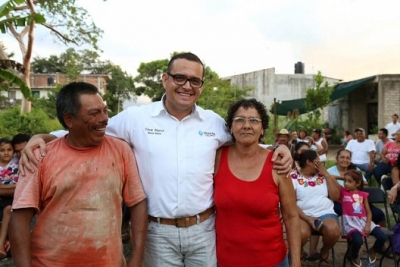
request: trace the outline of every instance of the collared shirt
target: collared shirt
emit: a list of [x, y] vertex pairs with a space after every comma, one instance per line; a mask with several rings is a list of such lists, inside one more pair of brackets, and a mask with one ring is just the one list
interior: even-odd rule
[[213, 205], [213, 178], [216, 150], [232, 138], [226, 130], [224, 119], [212, 111], [203, 109], [197, 106], [194, 107], [192, 113], [180, 121], [168, 113], [161, 101], [138, 107], [130, 107], [109, 120], [106, 133], [125, 140], [130, 144], [135, 154], [141, 179], [148, 202], [148, 211], [150, 216], [165, 218], [175, 218], [195, 215], [205, 210]]

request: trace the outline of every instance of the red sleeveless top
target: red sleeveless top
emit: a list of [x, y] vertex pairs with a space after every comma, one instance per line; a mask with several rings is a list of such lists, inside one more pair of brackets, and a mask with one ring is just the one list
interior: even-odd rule
[[241, 180], [235, 177], [230, 170], [228, 164], [228, 153], [229, 147], [225, 147], [222, 151], [219, 167], [214, 179], [215, 188], [214, 193], [214, 200], [216, 207], [216, 241], [218, 266], [223, 267], [231, 267], [235, 266], [246, 267], [264, 267], [275, 266], [281, 263], [286, 255], [287, 249], [283, 237], [283, 228], [280, 220], [279, 207], [279, 197], [278, 188], [273, 179], [272, 172], [273, 165], [271, 159], [273, 153], [269, 153], [264, 164], [262, 171], [258, 179], [250, 182]]

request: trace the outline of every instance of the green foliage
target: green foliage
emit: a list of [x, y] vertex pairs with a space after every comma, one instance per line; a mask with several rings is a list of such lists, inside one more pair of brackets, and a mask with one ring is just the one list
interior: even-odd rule
[[126, 72], [122, 70], [120, 66], [114, 65], [110, 62], [108, 64], [110, 74], [112, 78], [107, 85], [107, 92], [103, 97], [106, 102], [109, 109], [109, 116], [111, 117], [115, 115], [120, 111], [122, 111], [122, 105], [124, 100], [129, 100], [134, 92], [135, 87], [133, 77]]
[[307, 126], [307, 130], [309, 131], [315, 128], [322, 128], [322, 112], [323, 108], [327, 106], [331, 101], [330, 97], [333, 91], [333, 87], [328, 85], [328, 81], [324, 83], [324, 79], [319, 70], [315, 78], [316, 87], [307, 89], [306, 94], [305, 106], [308, 112], [307, 115], [307, 119], [304, 124]]
[[56, 97], [58, 93], [61, 89], [63, 85], [56, 85], [56, 87], [49, 90], [48, 95], [47, 93], [47, 98], [37, 98], [33, 100], [33, 104], [32, 104], [34, 108], [43, 110], [48, 116], [51, 119], [57, 119], [56, 102]]
[[253, 89], [250, 88], [241, 89], [235, 86], [231, 86], [229, 81], [216, 78], [211, 79], [213, 80], [206, 80], [201, 95], [197, 104], [205, 109], [209, 109], [212, 110], [224, 118], [227, 116], [227, 111], [230, 104], [239, 99], [246, 97], [247, 93]]
[[144, 94], [151, 98], [152, 101], [159, 101], [164, 93], [164, 89], [162, 83], [162, 74], [166, 72], [169, 59], [162, 59], [144, 63], [142, 62], [137, 70], [138, 74], [134, 79], [135, 82], [139, 84], [135, 89], [135, 94], [140, 95]]
[[[31, 92], [29, 88], [26, 84], [22, 79], [12, 72], [8, 70], [0, 69], [0, 79], [2, 82], [2, 84], [6, 83], [7, 85], [8, 86], [15, 85], [19, 87], [22, 93], [26, 99], [30, 100], [32, 99], [31, 94]], [[6, 89], [4, 86], [4, 90]]]
[[8, 109], [0, 113], [0, 137], [11, 137], [20, 132], [25, 133], [32, 135], [39, 133], [46, 133], [54, 130], [61, 129], [62, 127], [57, 120], [51, 120], [47, 114], [43, 110], [34, 108], [31, 113], [27, 114], [20, 114], [20, 107], [13, 107], [15, 108]]
[[[135, 88], [133, 77], [126, 72], [122, 70], [120, 66], [116, 65], [109, 61], [101, 61], [97, 52], [88, 50], [75, 51], [73, 48], [69, 48], [59, 56], [55, 55], [51, 55], [49, 58], [35, 58], [32, 63], [32, 68], [34, 72], [41, 73], [51, 73], [58, 72], [66, 74], [70, 80], [75, 80], [78, 78], [79, 74], [83, 72], [91, 74], [108, 74], [111, 78], [107, 84], [107, 89], [106, 93], [103, 97], [107, 104], [110, 111], [109, 116], [111, 117], [119, 112], [122, 108], [122, 104], [124, 100], [130, 100]], [[51, 114], [55, 113], [51, 111], [55, 109], [55, 97], [60, 88], [54, 90], [48, 100], [38, 100], [33, 104], [39, 106]]]

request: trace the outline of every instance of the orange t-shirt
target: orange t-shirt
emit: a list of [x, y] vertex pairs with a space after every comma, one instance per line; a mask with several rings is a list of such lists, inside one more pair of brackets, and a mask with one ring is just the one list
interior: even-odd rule
[[41, 159], [37, 171], [20, 178], [14, 197], [13, 210], [25, 208], [35, 208], [38, 212], [37, 221], [31, 235], [31, 253], [33, 266], [49, 266], [53, 267], [68, 266], [74, 267], [103, 266], [125, 266], [121, 238], [122, 211], [121, 206], [122, 200], [129, 208], [145, 198], [138, 172], [135, 158], [131, 149], [125, 142], [106, 135], [99, 146], [87, 148], [79, 148], [70, 146], [64, 137], [49, 143], [47, 155]]

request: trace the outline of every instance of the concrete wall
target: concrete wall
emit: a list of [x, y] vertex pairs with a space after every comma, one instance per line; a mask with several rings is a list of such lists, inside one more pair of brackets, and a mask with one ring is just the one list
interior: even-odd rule
[[[240, 87], [238, 88], [250, 87], [254, 87], [254, 89], [249, 96], [254, 97], [265, 104], [268, 109], [275, 98], [279, 101], [289, 100], [301, 98], [305, 98], [307, 88], [315, 88], [315, 75], [311, 74], [275, 74], [275, 69], [273, 68], [251, 72], [222, 78], [230, 80], [231, 84]], [[330, 85], [340, 81], [338, 79], [328, 78], [324, 78]]]
[[392, 121], [391, 116], [395, 113], [400, 115], [400, 75], [392, 74], [394, 75], [379, 75], [378, 78], [379, 85], [378, 90], [379, 100], [378, 104], [379, 116], [378, 121], [379, 129], [383, 127], [388, 123]]

